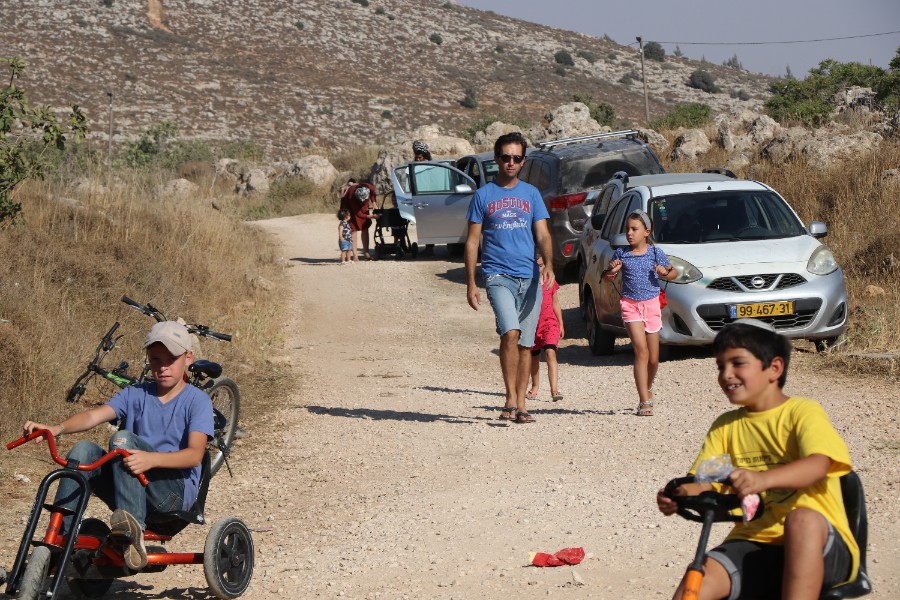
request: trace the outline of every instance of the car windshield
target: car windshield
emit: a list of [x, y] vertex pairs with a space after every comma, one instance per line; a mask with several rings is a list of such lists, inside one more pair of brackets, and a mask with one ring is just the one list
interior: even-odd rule
[[654, 240], [660, 243], [685, 244], [712, 242], [754, 240], [792, 237], [804, 234], [804, 228], [784, 201], [778, 195], [768, 191], [742, 191], [709, 192], [663, 196], [654, 199], [650, 202], [649, 211], [654, 227]]
[[493, 159], [484, 161], [482, 165], [484, 173], [483, 174], [485, 183], [493, 182], [496, 178], [499, 171], [499, 168], [496, 162]]

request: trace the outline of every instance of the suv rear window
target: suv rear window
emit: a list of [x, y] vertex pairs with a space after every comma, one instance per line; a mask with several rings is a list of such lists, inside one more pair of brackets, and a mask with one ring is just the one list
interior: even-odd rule
[[600, 187], [605, 183], [618, 171], [624, 171], [632, 176], [650, 174], [658, 174], [664, 172], [653, 156], [642, 150], [634, 152], [620, 152], [612, 155], [608, 154], [601, 154], [562, 162], [561, 182], [559, 194], [564, 195], [583, 192], [583, 191]]

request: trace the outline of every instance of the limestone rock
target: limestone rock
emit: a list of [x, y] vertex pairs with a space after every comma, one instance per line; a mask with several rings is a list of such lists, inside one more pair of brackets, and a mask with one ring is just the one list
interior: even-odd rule
[[691, 129], [683, 132], [676, 137], [674, 150], [672, 151], [671, 158], [675, 160], [686, 159], [692, 159], [709, 151], [712, 145], [704, 132], [699, 129]]

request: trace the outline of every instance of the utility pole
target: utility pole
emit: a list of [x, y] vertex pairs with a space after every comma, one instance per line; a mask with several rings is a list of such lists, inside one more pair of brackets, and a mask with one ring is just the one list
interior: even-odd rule
[[645, 105], [646, 126], [649, 127], [650, 121], [649, 106], [647, 86], [644, 64], [644, 57], [642, 37], [637, 35], [636, 39], [639, 44], [641, 63], [641, 71], [643, 86]]
[[113, 95], [111, 91], [107, 91], [108, 101], [108, 119], [109, 123], [108, 142], [107, 169], [107, 187], [111, 186], [111, 163], [112, 149], [113, 127]]

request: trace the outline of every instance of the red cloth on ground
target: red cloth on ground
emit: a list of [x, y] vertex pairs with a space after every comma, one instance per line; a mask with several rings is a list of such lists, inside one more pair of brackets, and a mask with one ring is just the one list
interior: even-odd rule
[[561, 566], [566, 564], [573, 565], [577, 565], [584, 559], [585, 555], [584, 548], [565, 548], [552, 555], [547, 553], [539, 552], [533, 554], [531, 561], [532, 565], [541, 567], [554, 566]]

